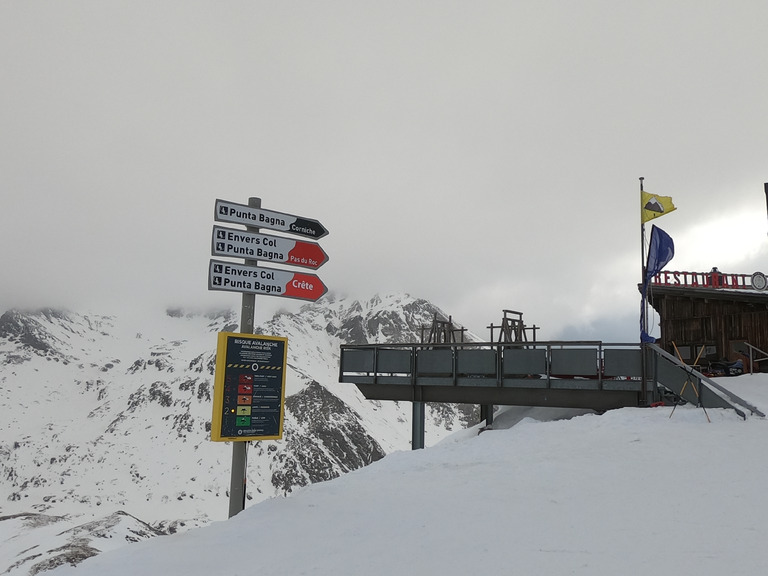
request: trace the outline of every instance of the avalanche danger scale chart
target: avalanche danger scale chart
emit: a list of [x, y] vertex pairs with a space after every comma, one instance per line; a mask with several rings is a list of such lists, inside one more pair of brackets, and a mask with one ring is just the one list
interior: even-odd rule
[[282, 437], [284, 407], [285, 369], [287, 358], [287, 338], [221, 332], [218, 336], [214, 393], [214, 406], [211, 433], [212, 441], [244, 441], [278, 439]]

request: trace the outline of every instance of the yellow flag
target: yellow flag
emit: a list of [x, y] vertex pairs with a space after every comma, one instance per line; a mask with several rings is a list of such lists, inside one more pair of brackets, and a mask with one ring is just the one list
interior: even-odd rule
[[671, 197], [655, 195], [641, 190], [641, 217], [642, 223], [646, 222], [664, 215], [676, 209], [672, 201]]

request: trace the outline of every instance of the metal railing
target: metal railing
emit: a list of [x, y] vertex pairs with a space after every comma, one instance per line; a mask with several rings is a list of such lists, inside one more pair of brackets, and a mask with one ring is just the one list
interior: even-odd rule
[[751, 374], [754, 374], [754, 364], [759, 363], [768, 359], [768, 353], [756, 347], [745, 341], [732, 345], [735, 351], [747, 357], [749, 362], [749, 370]]
[[402, 344], [348, 345], [341, 346], [339, 381], [366, 384], [469, 386], [504, 386], [545, 388], [642, 390], [642, 347], [637, 343], [604, 343], [600, 341], [541, 341], [537, 342], [494, 342], [438, 344], [430, 343]]
[[700, 372], [693, 367], [687, 365], [676, 357], [654, 344], [648, 344], [650, 362], [649, 373], [653, 380], [690, 403], [707, 408], [729, 408], [735, 410], [742, 418], [746, 418], [746, 411], [763, 418], [765, 414], [753, 405]]

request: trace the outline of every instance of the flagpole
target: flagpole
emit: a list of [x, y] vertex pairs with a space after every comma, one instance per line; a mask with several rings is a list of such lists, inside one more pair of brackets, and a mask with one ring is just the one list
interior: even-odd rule
[[764, 187], [766, 198], [766, 202], [768, 206], [768, 182], [767, 182], [765, 184], [764, 182]]
[[641, 402], [648, 403], [649, 396], [647, 377], [647, 368], [646, 364], [647, 360], [646, 345], [643, 339], [642, 331], [647, 331], [646, 310], [646, 304], [643, 290], [645, 279], [645, 254], [644, 239], [645, 235], [643, 207], [643, 185], [644, 177], [639, 177], [640, 185], [640, 208], [641, 230], [641, 275], [641, 335], [640, 339], [641, 345]]
[[[645, 281], [645, 276], [646, 272], [645, 267], [646, 263], [645, 252], [645, 231], [643, 215], [643, 194], [644, 189], [643, 187], [644, 177], [639, 177], [640, 184], [641, 200], [640, 216], [641, 218], [641, 294]], [[642, 300], [641, 303], [642, 307], [641, 311], [642, 317], [642, 328], [647, 331], [647, 304], [644, 297], [643, 299], [641, 295]]]
[[[641, 204], [640, 216], [641, 218], [641, 268], [645, 268], [645, 256], [644, 239], [645, 233], [643, 215], [642, 193], [644, 190], [643, 186], [644, 176], [639, 178], [640, 184], [641, 200], [640, 204]], [[644, 280], [644, 273], [643, 278]]]

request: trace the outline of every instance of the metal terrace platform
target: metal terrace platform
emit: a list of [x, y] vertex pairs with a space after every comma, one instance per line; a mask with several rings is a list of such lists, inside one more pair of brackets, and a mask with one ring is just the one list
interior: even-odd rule
[[484, 342], [358, 345], [341, 346], [339, 382], [354, 383], [367, 399], [413, 402], [412, 443], [413, 449], [424, 448], [424, 402], [480, 404], [482, 417], [488, 426], [493, 422], [493, 405], [541, 406], [603, 410], [627, 407], [649, 406], [667, 396], [705, 408], [731, 408], [744, 419], [749, 414], [764, 417], [760, 410], [654, 344], [610, 344], [599, 342]]
[[367, 399], [386, 400], [565, 407], [601, 410], [640, 405], [652, 402], [652, 391], [643, 386], [642, 354], [640, 344], [608, 344], [600, 342], [553, 342], [473, 343], [474, 342], [345, 346], [341, 346], [340, 382], [355, 383]]

